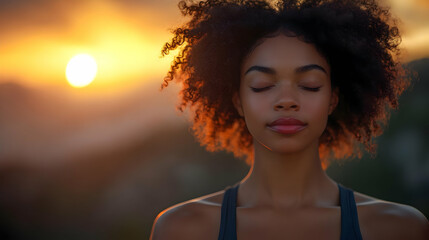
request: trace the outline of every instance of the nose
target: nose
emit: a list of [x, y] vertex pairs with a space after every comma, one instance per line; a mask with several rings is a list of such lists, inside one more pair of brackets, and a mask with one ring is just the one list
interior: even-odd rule
[[300, 106], [297, 99], [292, 90], [284, 88], [283, 88], [280, 93], [274, 105], [274, 110], [276, 111], [287, 110], [291, 110], [298, 111], [300, 108]]

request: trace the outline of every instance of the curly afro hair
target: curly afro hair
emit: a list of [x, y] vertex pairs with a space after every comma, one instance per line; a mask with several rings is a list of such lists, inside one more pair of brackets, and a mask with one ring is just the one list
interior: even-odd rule
[[331, 160], [362, 156], [362, 146], [374, 157], [377, 145], [371, 139], [381, 134], [390, 116], [390, 109], [396, 109], [398, 105], [398, 98], [410, 84], [399, 61], [401, 39], [397, 26], [397, 20], [392, 17], [388, 9], [379, 5], [373, 0], [282, 0], [274, 2], [265, 0], [207, 0], [198, 2], [180, 1], [179, 7], [183, 15], [191, 18], [184, 25], [173, 30], [174, 37], [163, 46], [162, 55], [167, 55], [173, 50], [179, 50], [160, 89], [165, 87], [174, 79], [182, 84], [180, 103], [177, 108], [182, 111], [189, 106], [193, 114], [193, 132], [201, 144], [206, 146], [208, 151], [223, 150], [231, 152], [237, 157], [246, 157], [246, 163], [251, 165], [253, 161], [253, 145], [252, 138], [243, 119], [232, 104], [232, 95], [238, 91], [240, 84], [240, 68], [243, 60], [258, 41], [279, 31], [292, 33], [301, 40], [313, 44], [327, 60], [331, 68], [331, 85], [339, 89], [339, 102], [333, 113], [329, 116], [327, 126], [319, 141], [319, 153], [323, 169], [327, 168]]

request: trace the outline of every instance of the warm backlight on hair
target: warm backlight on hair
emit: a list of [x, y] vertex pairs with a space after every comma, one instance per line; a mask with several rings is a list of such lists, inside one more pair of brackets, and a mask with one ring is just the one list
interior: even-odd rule
[[69, 83], [74, 87], [84, 87], [91, 83], [94, 79], [96, 75], [97, 71], [97, 64], [94, 58], [87, 54], [79, 54], [71, 58], [67, 65], [66, 70], [66, 77]]

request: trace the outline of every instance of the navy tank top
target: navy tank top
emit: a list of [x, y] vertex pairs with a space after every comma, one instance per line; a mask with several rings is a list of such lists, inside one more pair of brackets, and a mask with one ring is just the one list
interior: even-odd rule
[[[339, 190], [340, 196], [341, 218], [341, 231], [340, 240], [362, 240], [362, 238], [359, 226], [357, 211], [356, 205], [354, 197], [353, 190], [343, 186], [341, 184], [337, 183]], [[221, 212], [221, 221], [219, 235], [218, 240], [237, 240], [236, 225], [236, 212], [237, 194], [239, 183], [234, 186], [230, 186], [226, 187], [222, 203]]]

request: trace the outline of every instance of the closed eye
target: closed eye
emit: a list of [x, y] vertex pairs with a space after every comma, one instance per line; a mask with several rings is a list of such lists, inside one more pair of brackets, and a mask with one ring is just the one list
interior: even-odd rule
[[315, 92], [319, 91], [320, 87], [313, 88], [307, 87], [301, 87], [306, 90]]
[[[269, 86], [267, 87], [259, 88], [249, 87], [251, 88], [253, 92], [262, 92], [262, 91], [270, 89], [273, 86]], [[311, 87], [301, 87], [306, 90], [315, 92], [319, 91], [321, 87], [309, 88]]]
[[261, 92], [265, 90], [267, 90], [273, 86], [267, 86], [269, 87], [257, 88], [249, 87], [251, 88], [253, 92]]

